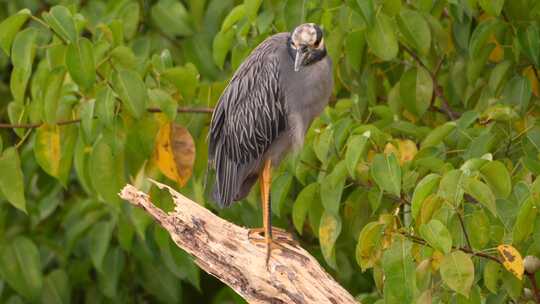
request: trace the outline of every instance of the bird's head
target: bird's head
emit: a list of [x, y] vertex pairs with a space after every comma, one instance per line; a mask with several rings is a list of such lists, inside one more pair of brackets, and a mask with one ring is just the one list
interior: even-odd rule
[[319, 60], [320, 60], [326, 56], [326, 49], [324, 45], [323, 33], [320, 27], [313, 23], [305, 23], [295, 28], [291, 35], [289, 47], [294, 58], [294, 70], [299, 71], [301, 67], [306, 66]]

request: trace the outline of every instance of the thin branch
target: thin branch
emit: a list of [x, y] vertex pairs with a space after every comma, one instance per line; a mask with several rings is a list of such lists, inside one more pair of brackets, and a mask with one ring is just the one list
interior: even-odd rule
[[433, 93], [435, 96], [440, 98], [442, 102], [442, 106], [441, 110], [452, 120], [460, 116], [460, 113], [453, 111], [450, 106], [448, 100], [445, 96], [442, 87], [439, 83], [437, 79], [437, 74], [441, 67], [443, 58], [438, 62], [435, 72], [432, 72], [429, 68], [412, 50], [405, 46], [406, 45], [401, 44], [401, 47], [421, 66], [424, 70], [428, 72], [433, 83]]
[[530, 273], [526, 272], [525, 274], [529, 279], [531, 283], [532, 291], [535, 298], [536, 303], [538, 303], [540, 304], [540, 292], [537, 285], [536, 278], [534, 273]]
[[[38, 128], [44, 124], [42, 123], [34, 123], [20, 124], [0, 123], [0, 129], [27, 129]], [[178, 107], [177, 112], [180, 113], [206, 114], [210, 114], [214, 111], [212, 108], [202, 107], [198, 108], [184, 107]], [[73, 119], [69, 120], [65, 120], [59, 121], [55, 124], [60, 126], [78, 123], [81, 122], [81, 119]], [[151, 113], [158, 113], [163, 112], [157, 108], [148, 108], [147, 111]]]
[[[451, 247], [456, 250], [459, 250], [472, 255], [492, 260], [500, 264], [502, 264], [502, 263], [497, 257], [481, 252], [476, 252], [469, 248], [452, 246], [454, 247]], [[431, 247], [425, 240], [419, 237], [410, 234], [405, 232], [401, 232], [401, 234], [410, 239], [414, 242], [423, 245]]]
[[456, 209], [456, 213], [460, 223], [463, 233], [464, 234], [467, 245], [467, 247], [472, 249], [472, 248], [468, 233], [465, 226], [463, 219], [460, 213]]
[[[177, 110], [178, 113], [185, 113], [204, 114], [210, 114], [213, 112], [213, 108], [205, 107], [200, 107], [196, 108], [190, 107], [178, 107]], [[147, 111], [151, 113], [158, 113], [162, 112], [160, 109], [156, 108], [148, 108]]]

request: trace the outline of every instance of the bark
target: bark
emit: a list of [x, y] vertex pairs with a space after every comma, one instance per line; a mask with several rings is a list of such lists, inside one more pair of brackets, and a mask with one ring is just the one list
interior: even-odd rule
[[250, 303], [315, 303], [319, 304], [328, 303], [342, 304], [359, 303], [325, 271], [311, 255], [297, 244], [288, 234], [278, 233], [283, 249], [274, 249], [268, 265], [265, 264], [266, 252], [264, 243], [254, 241], [248, 237], [248, 229], [241, 227], [222, 219], [200, 205], [190, 200], [166, 185], [153, 181], [157, 186], [170, 192], [176, 206], [174, 211], [167, 213], [153, 205], [148, 195], [127, 184], [121, 192], [120, 197], [145, 210], [164, 228], [168, 231], [175, 243], [194, 257], [195, 262], [205, 271], [228, 285]]

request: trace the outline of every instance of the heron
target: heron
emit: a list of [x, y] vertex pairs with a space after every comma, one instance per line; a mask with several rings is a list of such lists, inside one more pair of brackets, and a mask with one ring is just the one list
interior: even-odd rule
[[215, 183], [211, 194], [220, 207], [226, 207], [246, 197], [257, 180], [260, 180], [260, 190], [263, 218], [263, 227], [250, 229], [250, 233], [264, 234], [264, 242], [266, 246], [266, 264], [268, 265], [272, 249], [279, 246], [272, 236], [270, 192], [272, 178], [271, 173], [272, 168], [277, 166], [287, 152], [300, 149], [303, 145], [305, 133], [313, 120], [320, 114], [328, 103], [333, 87], [332, 61], [327, 53], [321, 28], [312, 22], [297, 26], [292, 32], [277, 33], [267, 38], [256, 47], [238, 68], [220, 97], [212, 115], [209, 131], [209, 167], [215, 171]]

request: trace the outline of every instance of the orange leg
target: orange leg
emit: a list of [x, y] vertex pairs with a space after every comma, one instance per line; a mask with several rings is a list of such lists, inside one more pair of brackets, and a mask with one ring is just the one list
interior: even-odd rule
[[267, 265], [270, 257], [272, 243], [273, 241], [272, 237], [271, 214], [270, 196], [271, 182], [271, 160], [266, 160], [264, 164], [263, 170], [261, 175], [260, 186], [261, 198], [263, 213], [263, 224], [265, 241], [267, 252], [266, 261]]
[[[271, 204], [270, 200], [271, 178], [271, 161], [266, 159], [260, 178], [260, 189], [263, 214], [263, 228], [258, 228], [250, 229], [249, 234], [250, 239], [255, 243], [264, 242], [266, 246], [266, 264], [268, 265], [269, 260], [272, 249], [281, 247], [273, 238], [273, 231], [276, 232], [278, 238], [290, 239], [286, 232], [277, 228], [273, 229], [271, 225]], [[264, 236], [264, 240], [258, 239], [252, 239], [252, 234], [258, 234], [263, 232]]]

